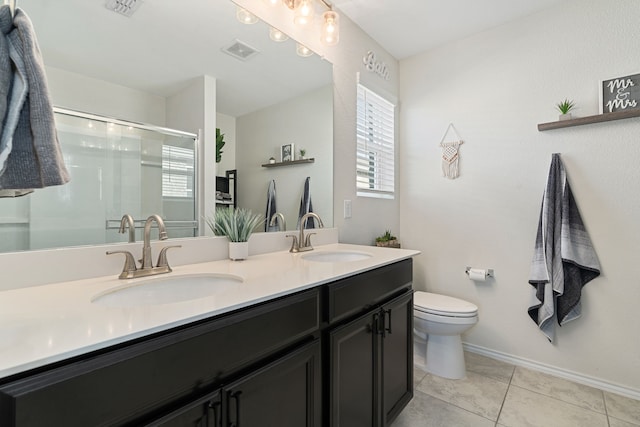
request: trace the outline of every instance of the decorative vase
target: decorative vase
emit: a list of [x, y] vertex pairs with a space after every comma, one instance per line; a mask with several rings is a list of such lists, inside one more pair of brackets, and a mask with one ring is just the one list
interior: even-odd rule
[[234, 261], [247, 259], [249, 255], [249, 246], [248, 242], [229, 242], [229, 258]]
[[376, 241], [376, 246], [381, 247], [401, 248], [400, 244], [397, 239], [390, 239], [392, 240], [382, 241]]

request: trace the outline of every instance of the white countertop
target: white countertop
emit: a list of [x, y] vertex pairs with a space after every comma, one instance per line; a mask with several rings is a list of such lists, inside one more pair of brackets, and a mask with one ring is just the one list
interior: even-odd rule
[[[114, 276], [101, 277], [4, 291], [0, 292], [0, 378], [157, 332], [313, 287], [417, 255], [419, 251], [344, 244], [337, 243], [315, 247], [314, 252], [329, 251], [364, 252], [373, 255], [368, 259], [346, 262], [314, 262], [302, 258], [311, 252], [294, 254], [284, 251], [252, 256], [243, 261], [224, 260], [174, 267], [172, 273], [137, 279], [121, 280]], [[198, 274], [205, 273], [228, 274], [241, 277], [243, 282], [212, 296], [174, 303], [133, 307], [107, 307], [92, 303], [92, 299], [110, 289], [172, 275]]]

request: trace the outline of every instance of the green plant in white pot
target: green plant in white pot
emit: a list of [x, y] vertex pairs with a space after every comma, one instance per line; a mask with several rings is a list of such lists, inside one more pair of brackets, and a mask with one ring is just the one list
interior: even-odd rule
[[559, 116], [559, 120], [570, 120], [572, 117], [571, 111], [575, 108], [575, 103], [571, 100], [565, 99], [565, 100], [561, 102], [556, 104], [556, 109], [562, 114]]
[[264, 223], [264, 218], [258, 214], [254, 214], [251, 210], [242, 208], [233, 208], [222, 208], [215, 211], [213, 218], [207, 218], [207, 224], [216, 236], [226, 236], [229, 240], [229, 258], [233, 260], [240, 260], [248, 258], [248, 241], [253, 231]]

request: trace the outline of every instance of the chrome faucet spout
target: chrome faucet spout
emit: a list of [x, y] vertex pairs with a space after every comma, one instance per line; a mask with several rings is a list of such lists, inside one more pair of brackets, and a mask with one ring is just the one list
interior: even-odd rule
[[120, 234], [124, 234], [126, 227], [128, 227], [129, 235], [129, 240], [128, 238], [129, 243], [135, 243], [135, 226], [133, 217], [129, 214], [124, 214], [121, 220], [119, 231]]
[[141, 269], [148, 269], [153, 268], [151, 253], [150, 236], [152, 223], [155, 221], [157, 224], [159, 232], [159, 240], [166, 240], [168, 236], [167, 235], [165, 225], [162, 219], [159, 215], [155, 214], [148, 217], [145, 223], [144, 231], [143, 255], [142, 260]]
[[301, 217], [298, 225], [299, 229], [298, 242], [298, 247], [296, 251], [292, 248], [291, 252], [301, 252], [313, 250], [310, 240], [310, 235], [316, 233], [310, 233], [305, 240], [304, 229], [305, 225], [308, 218], [313, 218], [317, 220], [320, 228], [324, 227], [323, 223], [320, 217], [316, 213], [310, 212], [305, 214]]
[[281, 227], [280, 231], [286, 231], [286, 222], [283, 214], [279, 212], [275, 212], [272, 216], [268, 225], [272, 227], [276, 225], [276, 222], [279, 218]]

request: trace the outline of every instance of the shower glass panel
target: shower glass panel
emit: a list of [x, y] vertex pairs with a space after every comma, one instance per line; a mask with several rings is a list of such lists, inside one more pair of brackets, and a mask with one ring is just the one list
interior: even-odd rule
[[[55, 116], [59, 139], [65, 162], [72, 180], [65, 185], [39, 189], [29, 195], [13, 199], [0, 199], [0, 252], [41, 249], [128, 241], [128, 233], [119, 234], [120, 218], [127, 213], [135, 218], [137, 240], [141, 240], [145, 219], [152, 214], [159, 214], [164, 220], [169, 238], [198, 236], [196, 196], [196, 154], [197, 138], [194, 134], [104, 118], [99, 116], [57, 109]], [[154, 226], [152, 237], [158, 236]]]

